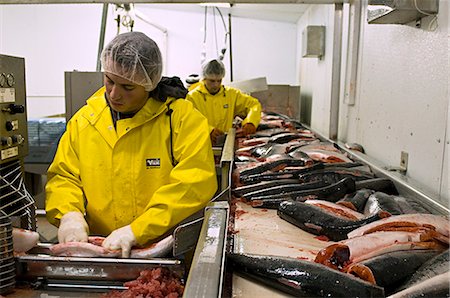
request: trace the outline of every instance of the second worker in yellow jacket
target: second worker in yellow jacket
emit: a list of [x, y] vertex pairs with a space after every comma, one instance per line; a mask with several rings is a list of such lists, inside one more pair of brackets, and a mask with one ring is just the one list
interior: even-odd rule
[[244, 93], [237, 89], [232, 87], [222, 85], [222, 80], [225, 75], [225, 67], [221, 61], [215, 59], [210, 61], [203, 66], [202, 73], [203, 79], [195, 89], [190, 91], [186, 99], [192, 102], [195, 108], [201, 112], [208, 120], [211, 140], [213, 144], [217, 144], [217, 139], [232, 127], [234, 118], [238, 116], [243, 119], [242, 128], [237, 135], [247, 135], [255, 133], [261, 117], [261, 105], [257, 99]]

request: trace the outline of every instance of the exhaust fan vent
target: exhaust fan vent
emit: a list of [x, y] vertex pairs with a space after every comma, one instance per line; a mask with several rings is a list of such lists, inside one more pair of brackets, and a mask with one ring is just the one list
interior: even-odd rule
[[434, 15], [438, 13], [439, 0], [369, 0], [367, 17], [368, 23], [375, 24], [406, 24], [417, 20], [429, 15]]

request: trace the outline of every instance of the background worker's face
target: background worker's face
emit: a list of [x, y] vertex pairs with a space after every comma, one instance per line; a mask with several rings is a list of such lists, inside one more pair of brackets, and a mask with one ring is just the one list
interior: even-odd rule
[[118, 112], [125, 113], [134, 113], [141, 109], [144, 106], [148, 99], [148, 93], [143, 86], [138, 85], [130, 81], [110, 73], [105, 72], [104, 77], [104, 83], [106, 90], [106, 97], [112, 109]]
[[210, 77], [205, 77], [204, 81], [206, 89], [207, 89], [209, 93], [214, 95], [215, 94], [219, 91], [222, 84], [222, 81], [223, 77], [219, 76], [208, 76]]

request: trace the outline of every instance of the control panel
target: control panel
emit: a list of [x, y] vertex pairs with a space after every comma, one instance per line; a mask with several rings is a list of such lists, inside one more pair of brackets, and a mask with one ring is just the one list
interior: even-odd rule
[[1, 153], [0, 164], [23, 158], [28, 154], [28, 144], [26, 102], [25, 79], [25, 63], [24, 58], [10, 56], [4, 55], [0, 55], [0, 145]]

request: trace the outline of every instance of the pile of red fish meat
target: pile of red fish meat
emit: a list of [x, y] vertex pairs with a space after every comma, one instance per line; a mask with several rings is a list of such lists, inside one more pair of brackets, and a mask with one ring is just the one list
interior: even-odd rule
[[159, 267], [154, 269], [142, 271], [139, 277], [135, 280], [124, 283], [124, 286], [128, 287], [128, 289], [124, 291], [113, 291], [104, 294], [100, 297], [109, 298], [138, 298], [142, 297], [161, 298], [173, 298], [182, 297], [184, 286], [182, 285], [181, 278], [167, 268]]

